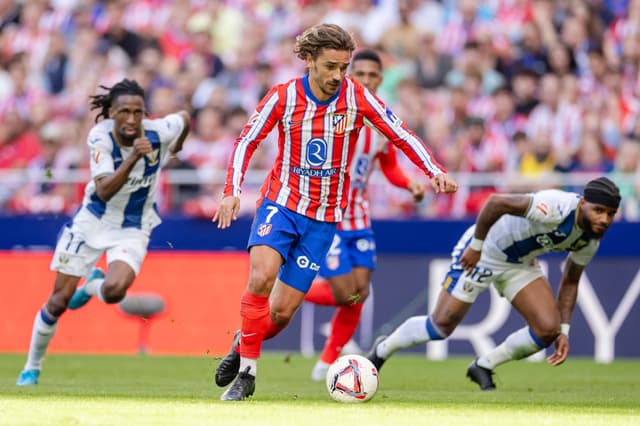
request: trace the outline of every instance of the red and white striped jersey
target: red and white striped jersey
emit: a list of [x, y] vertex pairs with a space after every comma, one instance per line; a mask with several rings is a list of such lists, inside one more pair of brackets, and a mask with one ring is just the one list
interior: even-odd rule
[[381, 169], [389, 181], [396, 186], [407, 189], [409, 184], [410, 180], [402, 171], [398, 165], [396, 157], [396, 152], [393, 146], [387, 142], [385, 138], [369, 127], [365, 127], [361, 133], [356, 145], [356, 149], [350, 169], [350, 186], [348, 204], [342, 220], [338, 225], [338, 229], [347, 231], [371, 228], [370, 204], [367, 189], [369, 179], [376, 159], [380, 160]]
[[245, 127], [235, 142], [228, 167], [224, 192], [225, 196], [238, 196], [250, 158], [260, 142], [277, 126], [278, 136], [278, 156], [261, 189], [262, 196], [293, 211], [316, 220], [330, 222], [340, 222], [347, 204], [350, 181], [349, 169], [360, 131], [365, 125], [365, 120], [399, 148], [430, 177], [445, 172], [444, 168], [437, 163], [424, 142], [418, 137], [378, 98], [348, 76], [344, 80], [338, 93], [326, 101], [320, 101], [312, 94], [307, 75], [273, 87], [261, 101]]

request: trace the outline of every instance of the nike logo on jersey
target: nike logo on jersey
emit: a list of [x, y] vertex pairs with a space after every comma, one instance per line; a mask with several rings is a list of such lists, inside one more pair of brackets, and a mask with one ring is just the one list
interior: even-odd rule
[[243, 338], [250, 337], [258, 334], [254, 332], [255, 333], [246, 333], [242, 332], [241, 335], [241, 337], [245, 337]]

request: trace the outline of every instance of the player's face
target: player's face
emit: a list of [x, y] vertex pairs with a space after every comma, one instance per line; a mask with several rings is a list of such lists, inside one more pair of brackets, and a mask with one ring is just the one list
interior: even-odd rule
[[380, 65], [375, 61], [364, 59], [354, 61], [352, 65], [351, 74], [358, 82], [366, 87], [374, 94], [382, 81], [382, 71]]
[[110, 118], [114, 119], [115, 123], [114, 128], [121, 142], [127, 145], [131, 145], [135, 139], [141, 135], [142, 129], [142, 121], [145, 111], [144, 101], [142, 97], [135, 95], [119, 95], [114, 101], [109, 112]]
[[589, 231], [597, 237], [601, 238], [612, 223], [617, 211], [617, 209], [600, 204], [590, 203], [583, 199], [581, 202], [581, 220], [579, 224], [582, 229]]
[[345, 77], [351, 56], [351, 52], [331, 49], [322, 49], [320, 53], [316, 59], [309, 58], [307, 61], [309, 72], [309, 81], [312, 92], [319, 100], [323, 101], [327, 100], [337, 93]]

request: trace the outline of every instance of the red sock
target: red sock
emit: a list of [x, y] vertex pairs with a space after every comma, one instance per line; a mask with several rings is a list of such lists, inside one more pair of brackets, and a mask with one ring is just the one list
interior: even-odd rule
[[264, 338], [264, 334], [266, 327], [266, 320], [270, 320], [270, 315], [269, 300], [268, 296], [262, 296], [251, 293], [247, 289], [244, 293], [241, 299], [241, 306], [240, 313], [242, 318], [240, 352], [243, 357], [256, 359], [260, 357], [261, 345]]
[[331, 333], [327, 339], [321, 355], [320, 360], [328, 364], [333, 363], [337, 358], [342, 350], [343, 346], [351, 339], [359, 323], [360, 318], [363, 305], [362, 303], [339, 306], [336, 310], [331, 325]]
[[322, 279], [314, 280], [309, 290], [305, 296], [304, 301], [320, 305], [336, 306], [335, 298], [332, 292], [331, 287], [328, 281]]
[[269, 315], [268, 322], [268, 323], [264, 336], [264, 340], [266, 340], [270, 339], [278, 334], [285, 328], [287, 324], [282, 325], [278, 325], [276, 323], [275, 324]]

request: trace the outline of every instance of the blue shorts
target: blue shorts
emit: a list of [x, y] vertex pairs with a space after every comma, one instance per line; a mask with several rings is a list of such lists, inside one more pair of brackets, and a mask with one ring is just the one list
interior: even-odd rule
[[247, 248], [258, 245], [265, 245], [279, 252], [284, 262], [279, 272], [278, 278], [284, 283], [296, 289], [306, 293], [317, 274], [334, 237], [336, 229], [336, 223], [318, 221], [299, 214], [269, 200], [264, 199], [258, 208], [251, 229]]
[[334, 240], [320, 269], [319, 275], [326, 278], [330, 278], [350, 273], [354, 267], [363, 267], [371, 270], [375, 270], [376, 258], [376, 249], [374, 237], [372, 228], [353, 231], [337, 231]]

